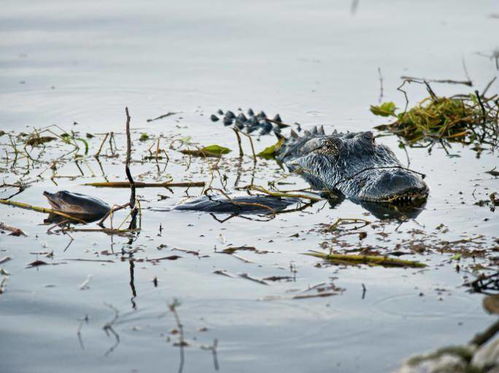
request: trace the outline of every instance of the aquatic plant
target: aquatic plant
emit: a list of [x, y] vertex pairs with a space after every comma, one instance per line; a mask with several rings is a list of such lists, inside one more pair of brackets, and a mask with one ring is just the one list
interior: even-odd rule
[[473, 150], [480, 151], [487, 147], [494, 149], [499, 145], [499, 126], [498, 122], [499, 110], [499, 98], [495, 95], [487, 97], [477, 91], [466, 95], [457, 95], [450, 97], [439, 97], [429, 88], [430, 96], [426, 98], [410, 109], [402, 112], [397, 112], [397, 108], [393, 102], [386, 102], [378, 106], [371, 106], [370, 110], [375, 115], [395, 118], [396, 120], [389, 124], [384, 124], [374, 127], [378, 130], [397, 135], [403, 139], [402, 146], [407, 145], [413, 147], [426, 147], [430, 149], [439, 142], [446, 151], [451, 142], [469, 145], [474, 145]]

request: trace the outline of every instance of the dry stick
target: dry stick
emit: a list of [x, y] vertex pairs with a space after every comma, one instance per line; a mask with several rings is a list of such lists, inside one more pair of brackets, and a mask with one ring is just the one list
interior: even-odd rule
[[185, 359], [184, 352], [184, 348], [187, 344], [185, 341], [184, 336], [184, 332], [183, 325], [180, 320], [177, 310], [177, 308], [180, 304], [176, 298], [172, 303], [168, 305], [169, 309], [173, 314], [176, 322], [179, 334], [179, 340], [178, 345], [180, 349], [180, 357], [179, 372], [181, 373], [183, 370], [184, 363]]
[[25, 203], [7, 200], [0, 199], [0, 204], [8, 205], [35, 211], [43, 213], [53, 214], [57, 215], [82, 223], [86, 223], [85, 221], [77, 217], [55, 210], [48, 208], [41, 207], [35, 206]]
[[79, 326], [77, 330], [77, 335], [80, 345], [80, 347], [84, 350], [85, 348], [82, 337], [82, 335], [81, 331], [84, 323], [88, 323], [89, 319], [88, 315], [84, 315], [86, 316], [84, 318], [80, 320], [80, 322]]
[[378, 102], [381, 104], [383, 97], [383, 77], [381, 72], [381, 68], [379, 67], [378, 66], [378, 71], [380, 86], [380, 92]]
[[409, 102], [407, 94], [407, 92], [401, 88], [407, 83], [411, 83], [410, 82], [409, 80], [403, 80], [403, 81], [400, 86], [397, 87], [397, 90], [403, 93], [405, 100], [405, 104], [404, 113], [406, 113], [408, 108]]
[[378, 265], [392, 267], [405, 267], [422, 268], [426, 267], [426, 264], [415, 261], [404, 260], [386, 257], [387, 256], [373, 255], [343, 254], [327, 254], [315, 251], [312, 251], [304, 254], [307, 255], [317, 257], [333, 263], [348, 265], [359, 264]]
[[108, 138], [109, 134], [110, 133], [106, 133], [104, 139], [103, 139], [97, 152], [94, 156], [94, 157], [98, 158], [103, 148], [104, 144]]
[[[203, 182], [181, 182], [177, 183], [171, 182], [154, 183], [140, 182], [134, 182], [134, 188], [147, 188], [162, 187], [166, 188], [177, 187], [204, 187], [206, 182], [202, 181]], [[100, 182], [86, 183], [82, 185], [89, 186], [97, 187], [120, 188], [130, 188], [132, 183], [124, 181], [126, 182]]]
[[129, 205], [131, 204], [127, 203], [123, 205], [112, 206], [114, 207], [108, 211], [97, 224], [102, 227], [103, 227], [103, 222], [110, 216], [115, 212], [127, 207], [131, 206]]
[[498, 77], [494, 77], [487, 85], [484, 89], [481, 95], [483, 97], [485, 97], [485, 95], [490, 87], [495, 81], [497, 78]]
[[130, 119], [131, 119], [129, 114], [128, 107], [125, 107], [126, 119], [126, 126], [127, 148], [126, 157], [125, 172], [130, 184], [130, 208], [132, 209], [131, 216], [131, 221], [128, 229], [136, 229], [136, 219], [138, 211], [135, 206], [136, 198], [135, 183], [131, 174], [129, 166], [131, 159], [131, 149], [132, 143], [131, 145], [130, 124]]
[[237, 131], [242, 134], [248, 138], [251, 146], [252, 154], [254, 163], [256, 166], [257, 160], [257, 159], [254, 146], [252, 139], [253, 138], [249, 135], [240, 131], [236, 130]]
[[432, 100], [435, 102], [436, 102], [438, 101], [438, 97], [433, 90], [428, 82], [426, 80], [422, 82], [425, 84], [425, 85], [430, 95]]
[[464, 57], [462, 59], [462, 64], [464, 72], [465, 75], [467, 80], [470, 82], [472, 82], [472, 81], [469, 74]]
[[[218, 339], [215, 338], [212, 345], [210, 346], [201, 346], [201, 349], [211, 351], [213, 356], [214, 367], [217, 372], [219, 369], [219, 365], [217, 355], [217, 353]], [[220, 273], [224, 275], [226, 274]]]
[[335, 222], [328, 227], [327, 230], [332, 231], [338, 229], [339, 226], [345, 224], [353, 224], [362, 223], [363, 225], [359, 227], [355, 227], [347, 230], [353, 230], [360, 229], [372, 223], [371, 222], [371, 221], [365, 219], [359, 218], [338, 218]]
[[118, 346], [120, 342], [120, 338], [118, 334], [114, 329], [113, 327], [114, 323], [118, 320], [119, 316], [119, 312], [115, 307], [110, 304], [104, 304], [113, 310], [114, 311], [114, 315], [113, 319], [105, 324], [102, 328], [105, 332], [108, 337], [111, 333], [114, 336], [115, 340], [115, 342], [113, 346], [112, 346], [106, 351], [105, 356], [107, 356]]
[[480, 106], [482, 110], [482, 124], [485, 124], [487, 115], [486, 112], [486, 111], [481, 98], [478, 90], [475, 90], [475, 94], [478, 100]]
[[242, 147], [241, 138], [239, 134], [239, 131], [234, 128], [231, 129], [235, 132], [237, 139], [239, 150], [239, 157], [242, 158], [244, 154]]
[[446, 79], [428, 79], [415, 77], [405, 76], [401, 76], [401, 79], [418, 83], [428, 82], [437, 83], [456, 84], [460, 84], [469, 86], [473, 86], [473, 84], [471, 80], [461, 81]]
[[125, 236], [130, 233], [133, 233], [139, 231], [136, 229], [124, 229], [102, 228], [85, 228], [87, 229], [81, 228], [63, 228], [62, 231], [63, 233], [72, 232], [102, 232], [111, 235], [121, 235]]
[[11, 232], [10, 235], [17, 236], [22, 236], [20, 235], [27, 236], [21, 229], [5, 224], [2, 222], [0, 222], [0, 230], [7, 231]]

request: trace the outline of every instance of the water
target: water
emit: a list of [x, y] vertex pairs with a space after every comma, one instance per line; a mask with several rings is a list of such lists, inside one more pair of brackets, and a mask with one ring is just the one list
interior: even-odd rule
[[[215, 370], [212, 352], [203, 348], [218, 340], [217, 355], [220, 371], [353, 372], [363, 371], [382, 372], [393, 370], [405, 356], [445, 345], [464, 343], [495, 320], [481, 309], [482, 295], [467, 293], [462, 284], [469, 277], [473, 259], [462, 258], [459, 273], [450, 253], [431, 252], [401, 257], [428, 263], [426, 270], [317, 266], [321, 261], [301, 253], [336, 244], [332, 235], [321, 231], [320, 224], [332, 223], [339, 217], [375, 219], [359, 206], [347, 201], [332, 209], [318, 205], [302, 212], [281, 215], [267, 223], [236, 218], [221, 224], [206, 213], [143, 211], [141, 235], [130, 245], [126, 237], [75, 231], [71, 236], [47, 233], [42, 214], [2, 206], [2, 221], [24, 229], [29, 237], [0, 236], [0, 256], [13, 258], [0, 266], [11, 274], [0, 297], [0, 371], [13, 372], [95, 371], [104, 372], [176, 370], [191, 372]], [[130, 108], [135, 140], [145, 131], [155, 137], [162, 135], [161, 146], [168, 149], [171, 136], [186, 137], [199, 144], [219, 143], [238, 152], [233, 132], [207, 118], [218, 109], [255, 108], [307, 125], [325, 122], [327, 130], [366, 130], [383, 121], [369, 113], [369, 105], [378, 103], [380, 92], [379, 67], [383, 78], [383, 98], [404, 107], [404, 98], [396, 90], [401, 75], [466, 80], [462, 62], [479, 91], [497, 74], [493, 61], [479, 54], [491, 54], [496, 47], [498, 5], [492, 2], [476, 5], [469, 2], [362, 2], [353, 16], [348, 2], [268, 2], [143, 2], [121, 1], [79, 3], [4, 1], [0, 24], [0, 121], [3, 131], [25, 131], [54, 124], [84, 133], [118, 132], [117, 141], [123, 157], [124, 105]], [[473, 205], [497, 188], [497, 180], [484, 172], [497, 166], [497, 156], [483, 153], [479, 160], [471, 150], [456, 145], [451, 151], [460, 158], [448, 158], [442, 150], [409, 150], [412, 168], [425, 172], [431, 192], [426, 208], [416, 219], [400, 226], [394, 221], [378, 228], [365, 227], [367, 238], [361, 242], [355, 235], [343, 238], [351, 249], [371, 245], [391, 252], [399, 242], [404, 250], [418, 228], [429, 244], [484, 235], [482, 248], [497, 249], [497, 216], [487, 208]], [[79, 163], [60, 163], [57, 175], [79, 177], [50, 179], [51, 171], [39, 165], [22, 178], [37, 182], [14, 199], [46, 207], [42, 191], [65, 189], [94, 195], [116, 205], [128, 200], [128, 190], [105, 190], [83, 186], [83, 182], [124, 179], [122, 158], [101, 158], [103, 173], [93, 157]], [[174, 180], [210, 180], [214, 161], [193, 159], [191, 164], [175, 150], [169, 150], [170, 163], [157, 169], [153, 161], [140, 162], [153, 140], [142, 144], [136, 141], [132, 170], [138, 179], [162, 181], [170, 174]], [[139, 189], [143, 207], [169, 206], [183, 199], [186, 190]], [[181, 302], [178, 311], [188, 344], [183, 365], [180, 360], [176, 322], [168, 308], [175, 298]], [[262, 185], [285, 175], [274, 162], [258, 162], [255, 181]], [[220, 173], [228, 176], [228, 189], [233, 188], [237, 172], [236, 154], [220, 162]], [[249, 262], [214, 251], [245, 244], [270, 253], [236, 252]], [[314, 285], [336, 286], [335, 296], [292, 300], [295, 295], [315, 294]], [[243, 273], [259, 279], [275, 276], [291, 276], [291, 281], [268, 282], [267, 286], [237, 276]], [[240, 186], [251, 182], [253, 164], [247, 155], [241, 173]], [[464, 93], [468, 87], [434, 84], [437, 94]], [[102, 329], [114, 316], [113, 306], [120, 313], [112, 328], [119, 336], [119, 343]], [[421, 86], [411, 85], [407, 92], [412, 103], [427, 95]], [[395, 138], [383, 138], [401, 160], [406, 160]], [[289, 176], [283, 188], [305, 186], [296, 176]], [[62, 150], [49, 143], [45, 159], [52, 159]], [[259, 150], [272, 143], [273, 139], [266, 137], [254, 143]], [[37, 259], [58, 265], [25, 268]], [[90, 140], [91, 154], [97, 151], [102, 135]], [[171, 111], [180, 114], [152, 122], [145, 121]], [[5, 182], [19, 181], [21, 174], [5, 173]], [[121, 250], [136, 250], [133, 264]], [[177, 260], [145, 261], [172, 255], [182, 256]], [[116, 215], [115, 224], [125, 219], [125, 212]], [[477, 258], [477, 263], [491, 265], [491, 260]], [[91, 274], [87, 290], [79, 289]], [[449, 232], [435, 229], [443, 222]], [[249, 144], [243, 138], [246, 153], [250, 155]], [[2, 148], [7, 149], [5, 136], [1, 138]], [[233, 277], [215, 274], [220, 269]], [[195, 255], [174, 249], [194, 250]], [[171, 197], [159, 202], [159, 194]], [[217, 173], [213, 185], [221, 184]], [[190, 196], [201, 190], [189, 189]]]

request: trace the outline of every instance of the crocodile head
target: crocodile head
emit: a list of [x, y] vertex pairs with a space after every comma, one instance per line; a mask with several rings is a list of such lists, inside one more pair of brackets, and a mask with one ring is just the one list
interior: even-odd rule
[[293, 132], [291, 137], [286, 140], [278, 152], [277, 159], [285, 163], [289, 169], [301, 175], [310, 183], [313, 188], [342, 194], [355, 201], [364, 201], [381, 203], [408, 204], [414, 204], [426, 200], [428, 193], [428, 188], [421, 175], [402, 166], [392, 151], [385, 145], [377, 144], [372, 132], [344, 133], [334, 133], [326, 136], [322, 127], [314, 128], [311, 132], [306, 131], [302, 138]]

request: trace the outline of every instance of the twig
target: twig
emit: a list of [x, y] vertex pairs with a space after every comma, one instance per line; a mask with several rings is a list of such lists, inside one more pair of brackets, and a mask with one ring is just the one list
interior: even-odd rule
[[99, 158], [101, 152], [103, 148], [104, 144], [108, 138], [109, 134], [110, 133], [106, 133], [104, 139], [103, 139], [97, 152], [94, 156], [95, 158]]
[[169, 310], [173, 313], [178, 330], [179, 337], [179, 341], [177, 345], [180, 349], [180, 354], [179, 373], [183, 371], [184, 362], [185, 360], [184, 351], [184, 347], [188, 345], [187, 342], [185, 342], [183, 325], [180, 320], [177, 310], [177, 307], [180, 306], [180, 302], [175, 298], [172, 303], [168, 305]]
[[494, 77], [487, 85], [484, 89], [481, 95], [483, 97], [485, 97], [485, 93], [486, 94], [488, 90], [495, 81], [497, 78], [498, 77]]
[[[160, 182], [156, 183], [140, 182], [134, 182], [135, 188], [153, 188], [160, 187], [164, 188], [183, 187], [204, 187], [206, 182], [202, 181], [200, 182]], [[100, 182], [86, 183], [82, 185], [89, 186], [97, 187], [120, 188], [130, 188], [132, 183], [124, 181], [117, 182]]]
[[31, 205], [24, 203], [15, 201], [5, 200], [0, 199], [0, 204], [2, 204], [20, 208], [27, 209], [43, 213], [53, 214], [61, 216], [71, 220], [86, 224], [87, 223], [83, 220], [77, 217], [53, 209], [40, 207]]
[[85, 350], [85, 348], [82, 337], [81, 330], [84, 324], [84, 323], [88, 323], [89, 317], [88, 319], [88, 315], [84, 315], [86, 316], [82, 319], [81, 320], [77, 330], [77, 336], [80, 344], [80, 348], [81, 346], [82, 350]]
[[239, 149], [239, 156], [242, 158], [244, 154], [242, 147], [241, 138], [237, 129], [233, 128], [232, 129], [236, 135]]
[[219, 369], [219, 365], [217, 355], [218, 340], [215, 338], [212, 345], [210, 346], [201, 346], [201, 349], [211, 351], [213, 356], [213, 361], [215, 370], [218, 371]]
[[115, 212], [130, 206], [130, 205], [131, 204], [127, 203], [123, 205], [112, 206], [114, 207], [108, 211], [97, 224], [102, 227], [103, 227], [103, 222], [110, 216], [115, 213]]
[[406, 113], [408, 108], [409, 102], [407, 94], [407, 92], [401, 88], [407, 83], [410, 83], [410, 81], [404, 79], [401, 84], [397, 87], [397, 90], [403, 93], [405, 100], [405, 104], [404, 113]]
[[136, 229], [136, 219], [138, 212], [135, 206], [136, 202], [136, 196], [135, 183], [131, 174], [130, 169], [131, 155], [132, 147], [130, 129], [130, 121], [131, 119], [129, 114], [128, 107], [125, 108], [126, 118], [126, 129], [127, 147], [125, 168], [125, 172], [128, 180], [130, 184], [130, 198], [131, 218], [129, 229]]
[[256, 153], [255, 150], [252, 138], [250, 135], [245, 133], [238, 130], [235, 131], [237, 131], [248, 138], [251, 147], [253, 159], [254, 165], [256, 165], [257, 161]]
[[472, 87], [473, 85], [472, 81], [470, 80], [462, 81], [447, 79], [430, 79], [422, 78], [407, 76], [401, 76], [401, 79], [411, 82], [421, 83], [428, 82], [435, 83], [456, 84], [460, 84]]
[[314, 251], [303, 254], [320, 258], [336, 264], [344, 264], [346, 265], [359, 264], [378, 265], [392, 267], [405, 267], [422, 268], [426, 267], [426, 264], [418, 262], [385, 257], [386, 256], [372, 255], [342, 254], [327, 254], [315, 251]]
[[137, 232], [139, 231], [136, 229], [123, 229], [101, 228], [88, 228], [84, 229], [84, 228], [79, 229], [75, 228], [64, 228], [63, 227], [62, 232], [102, 232], [111, 235], [126, 235]]
[[475, 94], [477, 98], [482, 111], [482, 122], [484, 125], [487, 117], [486, 111], [478, 90], [475, 90]]
[[365, 219], [359, 218], [338, 218], [334, 223], [329, 226], [327, 230], [331, 231], [336, 230], [337, 230], [340, 225], [353, 224], [362, 223], [363, 225], [349, 229], [349, 230], [356, 229], [360, 229], [370, 224], [371, 222]]
[[21, 229], [11, 226], [7, 225], [2, 222], [0, 222], [0, 230], [7, 231], [11, 232], [10, 235], [17, 236], [22, 236], [20, 235], [27, 236]]
[[243, 274], [239, 274], [239, 277], [264, 285], [268, 285], [268, 283], [264, 281], [250, 276], [246, 273], [241, 273]]
[[113, 319], [105, 324], [102, 328], [105, 332], [108, 337], [111, 333], [115, 338], [115, 344], [108, 349], [105, 354], [105, 356], [107, 356], [118, 346], [120, 342], [120, 338], [118, 334], [114, 329], [113, 326], [119, 317], [119, 311], [113, 306], [109, 304], [105, 304], [114, 311], [114, 315]]
[[178, 114], [175, 112], [168, 112], [168, 113], [161, 115], [157, 117], [151, 119], [147, 119], [147, 121], [148, 123], [154, 121], [162, 119], [173, 115]]
[[378, 72], [380, 87], [380, 92], [378, 102], [381, 104], [383, 97], [383, 77], [381, 72], [381, 68], [379, 66], [378, 68]]

